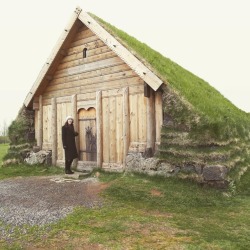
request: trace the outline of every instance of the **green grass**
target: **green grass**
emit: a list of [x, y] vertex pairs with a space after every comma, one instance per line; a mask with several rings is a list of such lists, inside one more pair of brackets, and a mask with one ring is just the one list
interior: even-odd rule
[[[164, 82], [168, 87], [168, 88], [173, 90], [176, 96], [175, 104], [167, 107], [167, 111], [171, 113], [175, 118], [179, 117], [180, 122], [190, 117], [192, 112], [198, 114], [201, 118], [198, 125], [196, 123], [195, 132], [197, 133], [201, 133], [205, 131], [210, 131], [210, 136], [213, 136], [218, 139], [227, 139], [233, 137], [239, 137], [245, 139], [249, 139], [250, 123], [250, 115], [247, 113], [239, 109], [208, 83], [202, 79], [185, 69], [168, 58], [165, 57], [144, 43], [140, 42], [135, 38], [120, 30], [96, 16], [91, 14], [94, 18], [122, 43], [126, 47], [133, 51], [136, 55], [139, 58], [149, 66]], [[179, 111], [176, 107], [176, 99], [184, 100], [184, 106], [189, 104], [192, 108], [186, 108], [182, 107]]]
[[[250, 170], [242, 177], [242, 181], [238, 188], [235, 196], [228, 195], [219, 190], [209, 189], [188, 181], [174, 178], [150, 177], [142, 175], [111, 173], [101, 172], [99, 178], [101, 183], [106, 183], [107, 187], [102, 194], [104, 201], [104, 207], [89, 208], [77, 207], [75, 211], [64, 219], [53, 225], [42, 227], [26, 227], [26, 233], [22, 233], [18, 227], [16, 231], [16, 237], [8, 243], [0, 240], [0, 249], [28, 249], [27, 244], [38, 249], [78, 249], [117, 249], [218, 249], [250, 249], [249, 239], [250, 231], [250, 191], [249, 187], [250, 175]], [[40, 174], [38, 168], [31, 168], [21, 165], [3, 168], [0, 169], [0, 178], [22, 175], [26, 175], [26, 167], [30, 175]]]
[[0, 144], [0, 180], [2, 179], [14, 177], [23, 176], [41, 176], [58, 174], [63, 173], [63, 170], [57, 167], [47, 167], [43, 165], [30, 165], [20, 164], [16, 165], [14, 164], [7, 166], [2, 166], [3, 159], [4, 157], [7, 153], [9, 146], [8, 144]]
[[7, 153], [9, 146], [9, 144], [0, 144], [0, 167], [2, 165], [3, 159], [3, 158]]
[[44, 176], [51, 175], [60, 174], [64, 173], [63, 170], [57, 167], [47, 166], [49, 167], [42, 165], [23, 165], [25, 164], [13, 165], [13, 164], [6, 167], [0, 167], [0, 180], [3, 179], [14, 177], [25, 176], [25, 177], [32, 176]]

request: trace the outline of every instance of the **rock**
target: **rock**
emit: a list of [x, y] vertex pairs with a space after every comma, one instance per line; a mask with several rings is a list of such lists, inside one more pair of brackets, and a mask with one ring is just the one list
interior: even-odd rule
[[40, 164], [52, 165], [51, 164], [51, 151], [39, 150], [41, 151], [35, 152], [30, 152], [28, 156], [28, 157], [25, 158], [24, 161], [25, 162], [31, 165]]
[[225, 180], [226, 175], [228, 171], [226, 167], [221, 165], [213, 165], [211, 166], [205, 166], [203, 169], [203, 176], [205, 181], [221, 181]]

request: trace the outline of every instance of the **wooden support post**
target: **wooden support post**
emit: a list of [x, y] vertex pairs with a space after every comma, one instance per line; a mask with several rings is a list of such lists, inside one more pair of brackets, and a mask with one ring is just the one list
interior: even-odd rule
[[144, 97], [148, 97], [149, 99], [150, 95], [150, 91], [151, 89], [149, 85], [145, 82], [144, 83]]
[[42, 149], [43, 139], [43, 110], [42, 99], [42, 95], [40, 95], [39, 98], [39, 106], [38, 121], [38, 133], [37, 144], [40, 148], [41, 149]]
[[129, 114], [129, 88], [127, 87], [123, 89], [123, 125], [123, 139], [124, 145], [123, 160], [123, 164], [125, 168], [126, 161], [126, 157], [128, 152], [129, 146], [130, 129], [129, 122], [130, 119]]
[[102, 91], [98, 91], [97, 93], [96, 91], [96, 118], [97, 142], [97, 167], [102, 167], [103, 150], [102, 139]]
[[57, 156], [57, 108], [56, 99], [55, 97], [51, 99], [52, 110], [51, 115], [51, 122], [52, 140], [52, 165], [56, 166]]
[[147, 98], [147, 145], [146, 150], [144, 155], [147, 159], [147, 157], [152, 157], [154, 152], [155, 136], [155, 114], [154, 97], [154, 93], [152, 89], [150, 91], [150, 96], [151, 97]]
[[[79, 133], [78, 128], [78, 123], [77, 106], [77, 95], [75, 94], [76, 95], [72, 95], [71, 104], [72, 102], [72, 116], [74, 120], [74, 127], [75, 131]], [[75, 137], [75, 139], [77, 151], [79, 151], [79, 136]], [[78, 161], [79, 160], [75, 159], [72, 165], [76, 168], [78, 163]]]
[[[163, 115], [162, 98], [162, 92], [161, 90], [157, 90], [157, 92], [155, 92], [155, 115], [156, 139], [156, 147], [158, 147], [159, 144], [160, 146], [161, 138], [161, 130], [163, 122]], [[155, 149], [157, 150], [157, 148]]]

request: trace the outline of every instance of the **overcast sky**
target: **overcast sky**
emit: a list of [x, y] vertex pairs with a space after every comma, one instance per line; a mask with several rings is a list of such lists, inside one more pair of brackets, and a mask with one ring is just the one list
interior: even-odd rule
[[0, 130], [4, 121], [9, 124], [16, 116], [34, 82], [69, 20], [75, 8], [79, 6], [85, 11], [93, 13], [108, 22], [140, 40], [159, 52], [206, 81], [239, 108], [250, 113], [250, 101], [248, 88], [250, 84], [250, 18], [249, 9], [250, 1], [246, 0], [130, 0], [123, 1], [107, 0], [0, 0], [0, 30], [1, 34], [0, 43], [1, 49], [0, 104]]

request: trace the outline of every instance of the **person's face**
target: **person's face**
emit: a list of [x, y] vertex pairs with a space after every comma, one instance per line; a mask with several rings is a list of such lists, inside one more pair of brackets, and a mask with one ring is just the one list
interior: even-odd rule
[[72, 119], [68, 119], [68, 124], [72, 124], [73, 122], [73, 120]]

